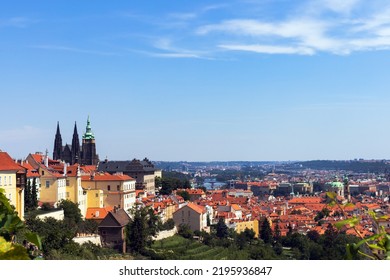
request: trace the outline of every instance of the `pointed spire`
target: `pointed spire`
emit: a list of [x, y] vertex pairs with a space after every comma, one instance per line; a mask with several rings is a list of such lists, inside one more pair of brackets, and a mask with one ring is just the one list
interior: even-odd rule
[[71, 164], [77, 163], [79, 161], [80, 155], [80, 147], [79, 136], [77, 130], [77, 124], [75, 121], [74, 131], [72, 141], [72, 148], [71, 153], [72, 155]]
[[60, 135], [62, 133], [60, 133], [59, 120], [57, 123], [57, 128], [56, 135]]
[[53, 152], [53, 159], [56, 160], [61, 159], [62, 155], [62, 139], [60, 131], [59, 122], [58, 120], [57, 125], [57, 129], [55, 137]]
[[74, 136], [76, 134], [77, 135], [78, 134], [77, 129], [77, 123], [75, 120], [74, 131]]
[[91, 128], [90, 119], [89, 115], [88, 114], [87, 122], [86, 131], [84, 135], [83, 134], [83, 139], [93, 139], [95, 138]]

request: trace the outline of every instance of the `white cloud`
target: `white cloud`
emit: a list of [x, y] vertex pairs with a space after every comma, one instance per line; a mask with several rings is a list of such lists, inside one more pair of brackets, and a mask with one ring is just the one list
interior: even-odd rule
[[263, 45], [219, 45], [220, 48], [228, 50], [237, 51], [246, 51], [259, 53], [272, 54], [293, 54], [308, 55], [312, 55], [315, 53], [313, 49], [308, 48], [304, 47], [293, 47], [283, 46]]
[[[288, 53], [313, 54], [314, 50], [338, 52], [337, 51], [341, 44], [339, 41], [326, 36], [327, 30], [331, 27], [330, 23], [319, 20], [301, 18], [283, 22], [263, 22], [255, 20], [250, 20], [242, 19], [225, 21], [219, 24], [212, 25], [208, 25], [201, 27], [197, 30], [197, 34], [202, 35], [206, 35], [213, 32], [218, 32], [229, 33], [239, 37], [246, 36], [250, 36], [251, 39], [256, 38], [260, 41], [265, 39], [269, 40], [272, 39], [278, 44], [280, 39], [287, 39], [291, 41], [283, 47]], [[251, 43], [246, 49], [255, 51], [259, 49], [258, 46], [254, 47]], [[239, 44], [241, 49], [246, 44]], [[282, 46], [278, 46], [278, 48], [282, 48]]]
[[148, 55], [156, 57], [169, 58], [188, 58], [209, 59], [213, 59], [205, 52], [200, 51], [196, 51], [180, 48], [174, 47], [173, 44], [172, 40], [168, 38], [158, 38], [153, 44], [153, 46], [157, 49], [161, 51], [157, 52], [142, 52]]
[[350, 13], [352, 9], [356, 7], [361, 1], [362, 0], [323, 0], [321, 4], [325, 6], [324, 7], [331, 10], [335, 12], [342, 13]]

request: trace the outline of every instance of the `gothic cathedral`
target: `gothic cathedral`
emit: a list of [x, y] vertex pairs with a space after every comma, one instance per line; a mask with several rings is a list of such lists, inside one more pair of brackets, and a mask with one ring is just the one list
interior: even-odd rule
[[97, 165], [99, 161], [98, 155], [96, 153], [96, 148], [95, 137], [92, 131], [89, 118], [88, 116], [86, 131], [83, 135], [82, 140], [82, 144], [80, 147], [79, 136], [77, 130], [77, 126], [75, 122], [73, 137], [71, 145], [66, 144], [64, 147], [62, 144], [62, 137], [60, 131], [59, 123], [57, 123], [57, 129], [55, 137], [53, 153], [53, 160], [61, 160], [72, 165], [76, 163], [83, 165]]

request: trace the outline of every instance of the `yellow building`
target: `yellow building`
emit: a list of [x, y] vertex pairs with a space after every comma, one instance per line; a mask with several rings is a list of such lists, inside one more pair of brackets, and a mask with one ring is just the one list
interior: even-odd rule
[[67, 199], [78, 205], [79, 208], [83, 217], [85, 218], [88, 205], [87, 204], [87, 191], [83, 190], [81, 182], [80, 165], [76, 164], [71, 166], [67, 166], [66, 164], [63, 164], [63, 173], [66, 174], [66, 199]]
[[89, 189], [91, 190], [87, 190], [87, 204], [88, 208], [103, 208], [104, 206], [104, 195], [103, 190], [95, 189]]
[[40, 197], [39, 201], [43, 203], [49, 203], [56, 207], [61, 200], [66, 199], [66, 177], [62, 174], [52, 167], [49, 167], [49, 163], [58, 162], [50, 160], [48, 157], [38, 153], [36, 154], [30, 154], [27, 158], [28, 162], [39, 172], [41, 185], [39, 197]]
[[253, 220], [251, 221], [245, 221], [237, 222], [236, 225], [236, 232], [239, 233], [244, 232], [246, 228], [251, 229], [255, 232], [255, 238], [258, 238], [259, 236], [259, 221], [257, 220]]
[[0, 188], [4, 189], [6, 197], [9, 199], [11, 204], [15, 206], [15, 210], [18, 212], [18, 216], [23, 220], [24, 212], [24, 190], [26, 179], [26, 169], [18, 164], [5, 152], [0, 151]]
[[[82, 183], [82, 188], [89, 192], [92, 190], [99, 190], [103, 191], [103, 197], [104, 205], [101, 207], [105, 207], [109, 206], [121, 208], [127, 211], [135, 205], [136, 195], [135, 188], [136, 180], [131, 177], [127, 175], [120, 174], [116, 174], [112, 175], [108, 173], [95, 173], [97, 174], [86, 176], [82, 176], [81, 185]], [[89, 208], [93, 206], [88, 205]]]

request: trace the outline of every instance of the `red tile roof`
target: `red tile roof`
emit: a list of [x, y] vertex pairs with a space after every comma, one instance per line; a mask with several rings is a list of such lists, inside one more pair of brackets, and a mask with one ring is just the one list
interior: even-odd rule
[[38, 171], [39, 170], [37, 170], [33, 167], [32, 166], [32, 165], [27, 162], [23, 162], [22, 165], [23, 167], [27, 169], [27, 176], [26, 174], [27, 178], [41, 177], [40, 176], [40, 175]]
[[101, 208], [95, 207], [91, 207], [87, 209], [86, 216], [85, 218], [88, 219], [96, 219], [98, 220], [103, 219], [107, 216], [108, 212], [113, 211], [113, 207], [112, 207], [108, 206], [110, 207]]
[[17, 171], [25, 169], [20, 165], [16, 163], [15, 162], [9, 155], [7, 152], [0, 152], [0, 171]]
[[198, 213], [201, 214], [206, 212], [205, 207], [195, 204], [190, 202], [190, 203], [187, 204], [186, 206], [187, 206]]

